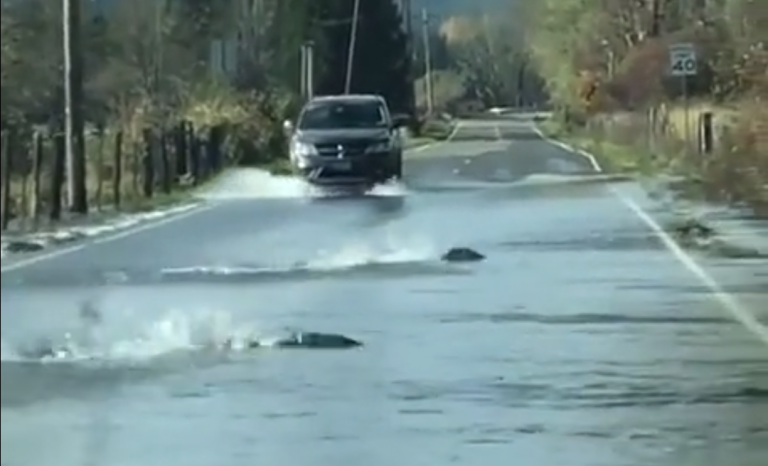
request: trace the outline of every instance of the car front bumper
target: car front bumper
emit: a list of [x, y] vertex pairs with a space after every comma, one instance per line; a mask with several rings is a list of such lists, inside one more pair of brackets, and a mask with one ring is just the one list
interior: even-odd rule
[[397, 154], [393, 152], [375, 152], [356, 155], [342, 158], [329, 156], [311, 156], [299, 158], [295, 163], [296, 170], [304, 178], [312, 184], [359, 184], [381, 182], [391, 176], [389, 172], [393, 159]]

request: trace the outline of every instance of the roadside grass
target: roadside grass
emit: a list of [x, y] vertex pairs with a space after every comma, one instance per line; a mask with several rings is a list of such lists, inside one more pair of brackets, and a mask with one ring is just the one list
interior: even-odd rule
[[64, 205], [61, 218], [57, 221], [53, 221], [46, 215], [47, 203], [41, 202], [41, 213], [36, 216], [32, 215], [32, 205], [20, 205], [24, 202], [31, 204], [31, 197], [29, 193], [23, 195], [23, 189], [31, 189], [17, 178], [13, 179], [11, 186], [14, 206], [20, 214], [12, 218], [8, 229], [3, 234], [17, 235], [42, 231], [53, 231], [59, 228], [64, 228], [85, 223], [99, 223], [104, 222], [119, 215], [145, 213], [177, 207], [194, 201], [195, 195], [217, 181], [223, 175], [229, 170], [225, 169], [197, 185], [191, 183], [175, 185], [171, 192], [157, 192], [150, 198], [145, 197], [132, 189], [121, 192], [121, 201], [119, 206], [115, 205], [112, 188], [112, 184], [105, 182], [102, 188], [104, 191], [99, 198], [98, 191], [93, 184], [93, 178], [88, 178], [89, 212], [86, 216], [68, 213]]
[[[100, 131], [89, 131], [86, 136], [86, 186], [89, 208], [95, 218], [107, 212], [141, 212], [168, 207], [187, 201], [197, 188], [213, 181], [220, 170], [237, 165], [255, 166], [277, 174], [290, 174], [289, 159], [275, 156], [282, 130], [279, 119], [256, 96], [244, 95], [218, 83], [213, 82], [203, 84], [190, 90], [169, 115], [150, 100], [140, 99], [128, 103], [109, 125]], [[216, 140], [220, 161], [214, 166], [200, 166], [201, 171], [208, 174], [196, 183], [186, 174], [170, 176], [168, 187], [158, 180], [151, 196], [144, 195], [144, 174], [143, 159], [148, 148], [145, 130], [150, 129], [158, 136], [167, 137], [170, 148], [175, 149], [175, 130], [180, 122], [186, 122], [189, 129], [196, 134], [186, 142], [189, 155], [196, 152], [189, 147], [197, 143], [199, 152], [207, 149], [206, 137], [215, 137], [216, 129], [222, 129], [221, 140]], [[50, 227], [69, 221], [72, 216], [63, 209], [61, 221], [50, 221], [51, 194], [51, 169], [53, 165], [54, 143], [51, 135], [45, 135], [43, 165], [39, 186], [35, 188], [31, 165], [31, 155], [22, 157], [16, 162], [21, 164], [10, 180], [9, 230], [33, 230], [42, 226]], [[154, 170], [157, 176], [163, 173], [159, 147], [155, 140], [152, 144], [153, 157], [158, 163]], [[120, 176], [119, 186], [115, 186], [114, 176], [119, 163]], [[117, 158], [117, 141], [121, 141], [121, 158]], [[25, 146], [12, 151], [31, 151]], [[205, 164], [205, 158], [197, 163]]]
[[421, 128], [419, 137], [428, 139], [432, 141], [438, 141], [445, 140], [450, 136], [453, 131], [455, 126], [455, 122], [446, 118], [430, 118], [423, 122]]
[[451, 135], [455, 127], [455, 122], [447, 119], [434, 118], [426, 120], [422, 123], [419, 134], [414, 134], [413, 131], [405, 130], [403, 136], [405, 150], [411, 150], [438, 142], [447, 140]]
[[[120, 188], [116, 190], [112, 176], [99, 176], [99, 170], [89, 158], [87, 166], [86, 186], [88, 197], [89, 215], [99, 216], [105, 213], [136, 213], [172, 207], [192, 200], [196, 192], [214, 183], [232, 167], [213, 174], [198, 184], [193, 184], [190, 179], [182, 178], [173, 184], [167, 192], [156, 186], [152, 196], [147, 198], [142, 192], [142, 184], [138, 175], [129, 167], [124, 167], [123, 177]], [[48, 181], [50, 174], [44, 172], [39, 201], [35, 202], [35, 195], [32, 181], [29, 176], [12, 176], [10, 182], [10, 200], [12, 216], [10, 230], [28, 230], [43, 226], [49, 227], [53, 224], [47, 217], [50, 206], [50, 187]], [[292, 172], [287, 158], [274, 160], [256, 166], [277, 175], [287, 175]], [[68, 214], [64, 205], [62, 222], [66, 222]], [[121, 196], [118, 207], [115, 196], [117, 190]]]
[[709, 112], [713, 114], [716, 133], [721, 131], [725, 128], [731, 128], [737, 125], [740, 117], [740, 112], [737, 106], [716, 105], [711, 103], [703, 102], [695, 102], [687, 106], [676, 106], [671, 108], [667, 111], [668, 129], [671, 135], [680, 140], [685, 141], [685, 140], [692, 141], [698, 137], [698, 123], [702, 115]]
[[639, 146], [623, 144], [602, 138], [598, 138], [584, 130], [567, 129], [562, 123], [555, 120], [550, 119], [541, 122], [538, 126], [542, 133], [548, 138], [560, 141], [578, 150], [584, 151], [594, 156], [603, 170], [615, 174], [648, 174], [654, 169], [654, 157], [651, 152]]
[[[649, 177], [663, 174], [670, 175], [677, 180], [668, 186], [674, 195], [682, 199], [736, 205], [750, 209], [754, 215], [763, 218], [768, 217], [768, 110], [758, 103], [746, 102], [727, 106], [698, 103], [687, 108], [673, 107], [667, 111], [664, 132], [648, 127], [643, 117], [636, 115], [622, 115], [613, 119], [604, 116], [595, 125], [568, 126], [556, 118], [542, 122], [539, 127], [544, 135], [594, 155], [607, 172]], [[712, 112], [715, 119], [715, 151], [710, 154], [703, 154], [696, 147], [699, 116], [705, 112]]]
[[438, 140], [427, 137], [407, 137], [404, 142], [404, 148], [407, 150], [412, 150], [424, 146], [431, 144]]

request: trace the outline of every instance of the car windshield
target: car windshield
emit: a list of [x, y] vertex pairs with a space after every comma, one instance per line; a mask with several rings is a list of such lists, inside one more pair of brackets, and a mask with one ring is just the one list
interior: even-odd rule
[[347, 101], [345, 102], [321, 102], [310, 104], [301, 115], [298, 127], [302, 129], [324, 129], [347, 128], [378, 128], [387, 126], [387, 119], [383, 105], [377, 101], [371, 101], [353, 102]]

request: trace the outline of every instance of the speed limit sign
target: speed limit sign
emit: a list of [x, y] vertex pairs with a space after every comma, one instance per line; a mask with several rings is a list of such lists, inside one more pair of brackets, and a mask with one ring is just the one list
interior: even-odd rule
[[674, 76], [693, 76], [697, 74], [698, 69], [697, 56], [695, 46], [689, 43], [682, 43], [678, 44], [674, 44], [669, 47], [670, 69], [670, 74]]

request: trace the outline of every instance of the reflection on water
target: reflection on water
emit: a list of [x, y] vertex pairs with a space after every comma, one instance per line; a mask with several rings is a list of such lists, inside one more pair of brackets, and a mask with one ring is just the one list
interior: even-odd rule
[[[149, 266], [145, 258], [123, 264], [121, 280], [103, 278], [115, 271], [104, 257], [68, 270], [49, 268], [3, 277], [2, 464], [208, 466], [212, 464], [251, 465], [260, 461], [282, 464], [479, 465], [498, 464], [513, 457], [525, 464], [591, 466], [762, 466], [768, 451], [768, 364], [760, 344], [724, 315], [703, 287], [681, 267], [625, 208], [589, 184], [580, 195], [560, 200], [545, 194], [502, 203], [497, 196], [476, 196], [461, 203], [442, 193], [413, 194], [402, 211], [378, 224], [361, 222], [358, 231], [334, 230], [338, 244], [328, 249], [329, 236], [312, 235], [313, 223], [297, 224], [305, 232], [298, 252], [326, 250], [285, 261], [288, 266], [210, 260], [227, 245], [199, 242], [189, 249], [187, 264]], [[207, 351], [212, 342], [267, 335], [298, 328], [358, 335], [367, 346], [355, 352]], [[713, 269], [729, 291], [759, 295], [752, 268], [735, 265]], [[434, 260], [446, 245], [472, 245], [488, 256], [487, 262], [452, 267]], [[76, 349], [70, 357], [49, 361], [24, 361], [24, 349], [41, 342]], [[84, 299], [91, 299], [103, 318], [84, 322], [78, 310]], [[349, 210], [330, 208], [323, 211], [328, 222], [349, 217]], [[253, 237], [248, 256], [267, 255], [261, 237]], [[431, 238], [430, 247], [414, 248], [406, 232]], [[754, 312], [764, 312], [763, 301], [743, 299]], [[358, 209], [359, 218], [370, 219], [371, 209]], [[307, 219], [318, 206], [307, 202]], [[213, 224], [224, 235], [229, 226]]]

